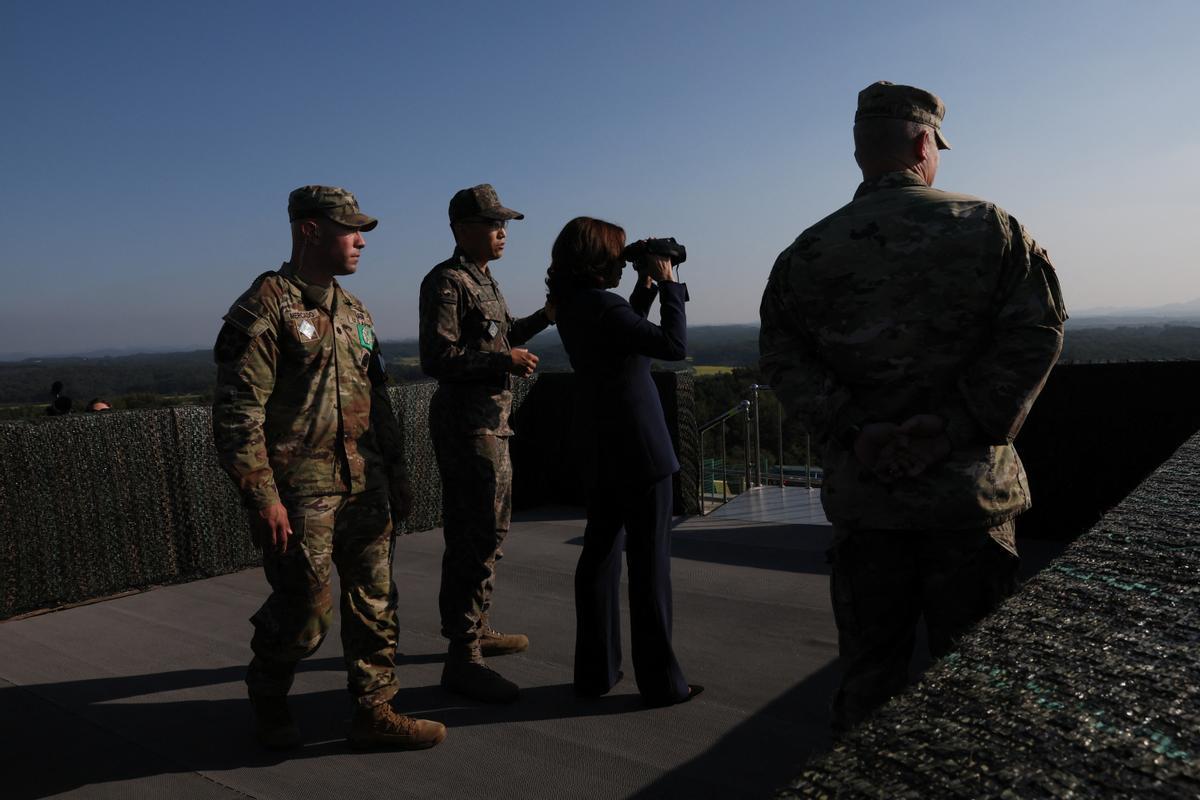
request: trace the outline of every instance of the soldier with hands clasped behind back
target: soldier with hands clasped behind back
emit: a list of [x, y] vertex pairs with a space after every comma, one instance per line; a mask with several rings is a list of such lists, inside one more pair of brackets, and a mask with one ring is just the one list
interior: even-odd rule
[[946, 140], [940, 129], [946, 108], [936, 96], [918, 88], [877, 81], [859, 94], [854, 130], [855, 156], [864, 178], [850, 203], [803, 232], [775, 263], [761, 303], [760, 364], [789, 414], [797, 416], [823, 447], [822, 503], [833, 526], [831, 594], [844, 673], [833, 707], [835, 731], [847, 730], [905, 686], [917, 621], [924, 616], [933, 656], [949, 653], [962, 633], [1012, 591], [1017, 560], [1013, 518], [1030, 506], [1029, 486], [1013, 442], [1061, 350], [1065, 310], [1049, 255], [1011, 215], [991, 202], [932, 189]]

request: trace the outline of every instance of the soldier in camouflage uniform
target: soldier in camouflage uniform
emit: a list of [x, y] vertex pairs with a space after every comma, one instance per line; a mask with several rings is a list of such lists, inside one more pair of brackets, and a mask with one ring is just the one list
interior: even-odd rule
[[507, 222], [524, 216], [503, 206], [491, 185], [483, 184], [456, 192], [449, 205], [450, 222], [457, 246], [452, 256], [430, 270], [420, 289], [420, 358], [423, 371], [440, 382], [430, 406], [430, 428], [443, 484], [443, 525], [445, 544], [439, 602], [443, 634], [450, 642], [442, 683], [446, 688], [486, 702], [510, 702], [518, 697], [518, 687], [486, 666], [482, 656], [518, 652], [529, 646], [526, 636], [500, 634], [489, 625], [488, 616], [497, 562], [502, 556], [501, 545], [509, 529], [512, 475], [508, 446], [512, 375], [528, 377], [536, 367], [537, 357], [519, 346], [553, 322], [550, 305], [523, 319], [513, 319], [488, 264], [503, 256]]
[[214, 349], [219, 378], [213, 410], [214, 439], [221, 464], [236, 482], [246, 505], [272, 593], [254, 617], [253, 656], [246, 678], [261, 742], [272, 747], [295, 746], [300, 736], [285, 703], [297, 662], [317, 650], [332, 623], [331, 567], [336, 564], [341, 579], [342, 639], [350, 693], [356, 701], [350, 736], [357, 745], [385, 744], [408, 750], [433, 746], [445, 737], [442, 724], [397, 715], [390, 703], [398, 688], [393, 664], [397, 640], [396, 593], [391, 576], [392, 513], [405, 515], [410, 498], [400, 456], [400, 427], [392, 413], [385, 389], [387, 378], [371, 317], [361, 302], [338, 284], [334, 276], [355, 273], [365, 233], [378, 221], [361, 213], [353, 194], [334, 187], [306, 186], [291, 192], [288, 205], [293, 241], [292, 258], [278, 270], [261, 274], [229, 310]]
[[1060, 352], [1065, 310], [1049, 256], [1013, 217], [991, 202], [931, 189], [945, 140], [940, 130], [945, 108], [936, 96], [916, 88], [879, 82], [860, 92], [854, 130], [857, 160], [865, 178], [850, 203], [802, 233], [775, 263], [761, 303], [761, 366], [790, 414], [796, 415], [823, 447], [822, 503], [834, 527], [831, 590], [844, 675], [832, 708], [835, 732], [847, 730], [904, 687], [918, 619], [924, 615], [934, 656], [951, 651], [960, 635], [1013, 590], [1017, 561], [1013, 518], [1030, 506], [1029, 486], [1013, 442]]

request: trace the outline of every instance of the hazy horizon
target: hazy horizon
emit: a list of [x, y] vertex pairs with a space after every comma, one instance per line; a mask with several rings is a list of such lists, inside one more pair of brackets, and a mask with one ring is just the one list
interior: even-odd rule
[[[1123, 308], [1109, 307], [1076, 311], [1067, 322], [1067, 327], [1111, 327], [1115, 328], [1172, 325], [1200, 327], [1200, 297], [1193, 301], [1146, 308]], [[135, 346], [94, 348], [89, 350], [64, 350], [55, 352], [0, 351], [0, 364], [31, 360], [69, 358], [99, 358], [191, 352], [211, 349], [211, 343], [195, 343], [163, 344], [149, 349]], [[689, 323], [689, 329], [729, 327], [758, 328], [759, 320], [725, 323]], [[380, 340], [384, 346], [395, 343], [415, 344], [418, 338], [415, 334], [411, 336], [390, 337], [381, 335]], [[554, 328], [550, 328], [533, 339], [554, 335]], [[1181, 309], [1173, 313], [1161, 309]]]
[[0, 160], [6, 179], [4, 276], [9, 287], [0, 303], [0, 354], [209, 347], [226, 309], [259, 272], [276, 268], [288, 256], [286, 194], [303, 183], [343, 184], [382, 222], [368, 237], [360, 271], [343, 282], [370, 307], [384, 341], [416, 336], [416, 291], [423, 274], [452, 251], [445, 206], [456, 188], [491, 181], [506, 204], [528, 215], [511, 226], [508, 252], [494, 269], [516, 316], [540, 306], [550, 243], [566, 219], [586, 213], [621, 223], [632, 237], [672, 234], [689, 246], [690, 324], [755, 324], [760, 293], [775, 257], [799, 232], [849, 200], [858, 182], [849, 134], [858, 90], [878, 79], [915, 84], [940, 94], [948, 108], [944, 129], [955, 149], [944, 153], [936, 187], [982, 196], [1007, 208], [1050, 251], [1070, 310], [1147, 308], [1200, 298], [1194, 187], [1200, 177], [1200, 109], [1178, 90], [1199, 68], [1200, 3], [1160, 2], [1146, 12], [1118, 2], [1013, 3], [1002, 7], [934, 4], [632, 3], [580, 8], [571, 4], [459, 5], [448, 9], [367, 2], [350, 15], [324, 3], [183, 5], [136, 2], [7, 5], [0, 13], [0, 82], [11, 113]]

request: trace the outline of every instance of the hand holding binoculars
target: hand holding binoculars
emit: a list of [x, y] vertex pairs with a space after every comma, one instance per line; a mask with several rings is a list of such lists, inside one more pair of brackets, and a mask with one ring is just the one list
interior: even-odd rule
[[686, 248], [672, 237], [666, 238], [654, 238], [640, 240], [628, 245], [622, 252], [621, 257], [628, 262], [637, 263], [649, 255], [666, 257], [670, 259], [672, 266], [676, 266], [686, 261]]

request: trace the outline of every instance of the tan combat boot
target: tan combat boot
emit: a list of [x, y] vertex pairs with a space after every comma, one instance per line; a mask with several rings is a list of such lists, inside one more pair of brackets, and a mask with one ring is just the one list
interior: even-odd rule
[[362, 748], [382, 746], [405, 750], [415, 750], [431, 748], [444, 740], [447, 732], [443, 724], [435, 721], [416, 719], [398, 713], [388, 701], [372, 706], [355, 705], [349, 738], [355, 747]]
[[249, 698], [254, 712], [256, 737], [262, 746], [269, 749], [289, 749], [297, 746], [300, 742], [300, 733], [290, 713], [286, 696], [267, 696], [250, 694]]
[[497, 631], [490, 626], [486, 615], [481, 618], [479, 633], [479, 642], [482, 655], [486, 657], [517, 653], [525, 651], [529, 645], [529, 638], [522, 634], [505, 634]]
[[486, 665], [481, 654], [478, 641], [468, 644], [452, 643], [448, 652], [442, 675], [441, 685], [448, 690], [482, 702], [491, 703], [507, 703], [515, 701], [520, 693], [516, 684], [504, 678]]

